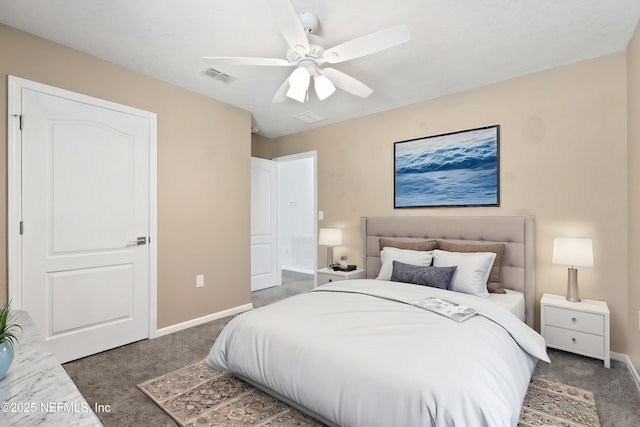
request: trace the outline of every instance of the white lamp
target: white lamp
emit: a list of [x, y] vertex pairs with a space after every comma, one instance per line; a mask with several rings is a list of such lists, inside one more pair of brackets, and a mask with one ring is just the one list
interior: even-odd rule
[[327, 246], [327, 267], [330, 268], [333, 263], [333, 246], [337, 246], [342, 244], [342, 230], [339, 228], [321, 228], [319, 231], [319, 237], [318, 241], [319, 245]]
[[553, 257], [552, 262], [555, 264], [569, 265], [568, 272], [567, 292], [566, 299], [572, 302], [580, 302], [578, 290], [577, 270], [575, 266], [593, 266], [593, 258], [592, 239], [584, 238], [554, 238], [554, 244]]

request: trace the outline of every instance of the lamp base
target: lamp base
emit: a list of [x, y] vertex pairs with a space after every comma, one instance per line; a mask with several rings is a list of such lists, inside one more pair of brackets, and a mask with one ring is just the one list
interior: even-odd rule
[[566, 300], [573, 302], [580, 302], [579, 294], [578, 290], [577, 269], [573, 268], [568, 268], [568, 276], [567, 289]]
[[333, 261], [333, 247], [331, 246], [327, 246], [327, 254], [326, 258], [327, 268], [331, 269], [332, 265], [334, 264]]

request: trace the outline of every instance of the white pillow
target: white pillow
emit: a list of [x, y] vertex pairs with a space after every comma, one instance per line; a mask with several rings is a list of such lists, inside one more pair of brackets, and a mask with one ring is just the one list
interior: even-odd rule
[[381, 252], [381, 259], [382, 265], [377, 279], [382, 280], [390, 280], [393, 269], [393, 261], [399, 261], [408, 264], [422, 266], [431, 266], [433, 255], [433, 251], [418, 251], [396, 248], [386, 246]]
[[437, 267], [458, 266], [453, 277], [450, 289], [457, 292], [466, 293], [483, 297], [488, 297], [487, 282], [496, 254], [492, 252], [477, 252], [469, 253], [451, 252], [439, 250], [434, 250], [433, 265]]

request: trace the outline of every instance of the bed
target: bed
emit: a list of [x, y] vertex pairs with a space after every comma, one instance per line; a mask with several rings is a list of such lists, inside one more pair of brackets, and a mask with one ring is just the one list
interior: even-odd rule
[[[548, 361], [544, 341], [532, 328], [534, 318], [533, 259], [534, 220], [530, 217], [362, 217], [363, 258], [367, 279], [335, 282], [238, 316], [230, 321], [216, 340], [205, 363], [215, 369], [228, 371], [330, 426], [512, 426], [516, 425], [531, 375], [538, 360]], [[439, 268], [424, 267], [424, 271], [453, 272], [451, 285], [467, 285], [459, 280], [467, 271], [466, 259], [491, 259], [491, 268], [497, 268], [488, 251], [415, 250], [416, 246], [432, 240], [448, 248], [494, 245], [501, 246], [500, 285], [506, 292], [502, 301], [498, 295], [483, 296], [380, 278], [389, 264], [389, 253], [432, 258], [433, 267], [440, 262]], [[478, 313], [461, 323], [415, 305], [426, 298], [436, 298], [472, 308]], [[447, 256], [467, 257], [456, 266], [446, 265]], [[410, 249], [381, 249], [382, 241]], [[402, 265], [394, 258], [393, 280]], [[419, 268], [408, 262], [409, 271]]]

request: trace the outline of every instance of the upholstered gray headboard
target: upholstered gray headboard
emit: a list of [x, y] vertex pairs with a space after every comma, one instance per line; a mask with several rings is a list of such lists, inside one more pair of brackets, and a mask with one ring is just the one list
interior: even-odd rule
[[363, 246], [364, 266], [367, 278], [376, 278], [381, 267], [379, 242], [379, 238], [384, 237], [408, 241], [430, 239], [440, 239], [470, 243], [487, 243], [498, 242], [506, 244], [502, 268], [502, 287], [523, 292], [525, 296], [526, 323], [533, 328], [535, 317], [534, 256], [534, 218], [529, 216], [493, 216], [489, 217], [465, 216], [390, 216], [388, 217], [361, 217], [361, 234], [363, 238]]

